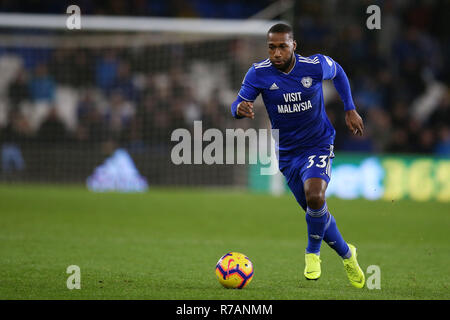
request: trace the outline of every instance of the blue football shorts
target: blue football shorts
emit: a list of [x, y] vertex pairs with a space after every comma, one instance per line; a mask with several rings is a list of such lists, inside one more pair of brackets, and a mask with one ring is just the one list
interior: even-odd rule
[[293, 157], [288, 161], [280, 162], [281, 171], [285, 177], [288, 185], [301, 207], [306, 211], [307, 207], [306, 199], [304, 189], [304, 182], [310, 178], [320, 178], [329, 183], [331, 176], [332, 159], [334, 158], [333, 145], [330, 145], [322, 147], [316, 147], [308, 149]]

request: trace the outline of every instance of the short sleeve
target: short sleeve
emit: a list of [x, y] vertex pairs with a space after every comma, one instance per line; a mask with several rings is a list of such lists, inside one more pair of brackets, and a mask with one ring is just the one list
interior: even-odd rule
[[321, 63], [322, 71], [322, 79], [324, 80], [328, 80], [333, 79], [336, 75], [337, 68], [336, 63], [333, 59], [327, 56], [319, 54], [319, 59]]
[[248, 70], [248, 71], [243, 80], [240, 91], [239, 91], [238, 95], [244, 100], [253, 102], [257, 97], [259, 95], [260, 91], [257, 86], [256, 72], [253, 66]]

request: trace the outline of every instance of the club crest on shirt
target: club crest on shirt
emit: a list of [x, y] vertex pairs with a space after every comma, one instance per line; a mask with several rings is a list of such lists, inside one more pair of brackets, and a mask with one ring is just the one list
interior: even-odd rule
[[310, 77], [303, 77], [301, 80], [302, 85], [306, 88], [309, 88], [312, 84], [312, 78]]

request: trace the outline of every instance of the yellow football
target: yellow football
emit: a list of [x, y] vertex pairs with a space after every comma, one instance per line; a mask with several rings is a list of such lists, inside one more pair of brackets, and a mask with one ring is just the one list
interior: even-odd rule
[[219, 282], [226, 288], [234, 288], [241, 289], [248, 285], [251, 281], [254, 274], [253, 265], [249, 258], [245, 255], [241, 253], [235, 252], [229, 252], [220, 258], [216, 265], [216, 269], [215, 271]]

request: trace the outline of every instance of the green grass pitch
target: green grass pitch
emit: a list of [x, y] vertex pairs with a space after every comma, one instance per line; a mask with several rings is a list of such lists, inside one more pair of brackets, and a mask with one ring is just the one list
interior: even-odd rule
[[[306, 281], [303, 276], [306, 226], [303, 213], [290, 194], [279, 197], [220, 189], [154, 189], [142, 194], [92, 193], [81, 187], [59, 186], [1, 185], [0, 190], [0, 299], [281, 299], [450, 299], [450, 211], [448, 203], [433, 202], [344, 200], [328, 199], [328, 206], [336, 218], [344, 238], [357, 246], [359, 263], [365, 272], [369, 265], [379, 265], [381, 272], [381, 290], [356, 289], [349, 284], [339, 257], [324, 243], [322, 247], [322, 277], [317, 281]], [[229, 250], [245, 253], [253, 261], [255, 274], [249, 286], [242, 290], [223, 289], [217, 280], [214, 272], [216, 261]], [[69, 290], [66, 286], [67, 275], [66, 270], [69, 265], [79, 265], [81, 272], [81, 290]]]

